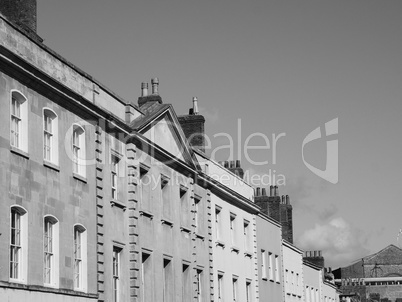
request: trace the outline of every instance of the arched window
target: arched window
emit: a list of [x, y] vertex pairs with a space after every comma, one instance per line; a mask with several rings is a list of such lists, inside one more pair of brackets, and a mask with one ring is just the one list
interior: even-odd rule
[[57, 287], [59, 283], [58, 281], [59, 271], [58, 267], [59, 259], [59, 227], [58, 220], [53, 216], [47, 215], [44, 219], [44, 231], [43, 235], [44, 247], [44, 285], [50, 286]]
[[28, 106], [26, 97], [18, 91], [14, 90], [12, 92], [11, 90], [10, 117], [11, 121], [10, 126], [10, 142], [11, 146], [21, 150], [28, 153]]
[[80, 291], [87, 291], [87, 233], [85, 228], [81, 225], [78, 224], [74, 226], [74, 289]]
[[48, 108], [43, 108], [43, 137], [44, 155], [44, 159], [47, 161], [57, 165], [58, 163], [58, 120], [57, 116], [55, 112]]
[[85, 177], [85, 168], [84, 164], [85, 154], [85, 130], [80, 126], [75, 124], [73, 127], [72, 148], [73, 172]]
[[27, 240], [28, 236], [27, 231], [27, 211], [19, 206], [12, 206], [10, 214], [10, 256], [9, 269], [10, 267], [9, 275], [10, 279], [15, 282], [26, 282], [27, 262]]

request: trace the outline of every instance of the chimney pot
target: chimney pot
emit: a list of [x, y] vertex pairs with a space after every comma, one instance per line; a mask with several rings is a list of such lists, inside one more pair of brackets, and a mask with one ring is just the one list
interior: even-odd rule
[[281, 203], [284, 204], [285, 202], [285, 197], [283, 194], [281, 197]]
[[274, 188], [274, 196], [278, 196], [278, 186], [275, 185]]
[[197, 97], [193, 97], [193, 110], [192, 114], [194, 115], [198, 115], [199, 112], [198, 107], [198, 101]]
[[262, 194], [262, 196], [266, 196], [266, 188], [262, 188], [261, 196]]
[[289, 195], [286, 195], [286, 204], [289, 205], [290, 205], [290, 199]]
[[236, 160], [236, 168], [240, 168], [241, 167], [241, 163], [240, 160]]
[[144, 82], [142, 82], [141, 85], [141, 96], [143, 97], [148, 96], [148, 83]]
[[257, 187], [256, 190], [256, 196], [260, 196], [260, 192], [261, 188], [259, 187]]
[[152, 93], [153, 95], [157, 95], [159, 94], [158, 90], [159, 82], [158, 78], [154, 77], [156, 78], [152, 78], [151, 81], [152, 89]]
[[270, 186], [270, 196], [273, 197], [274, 195], [274, 188], [271, 184]]
[[229, 162], [227, 161], [224, 162], [224, 167], [227, 168], [229, 167]]

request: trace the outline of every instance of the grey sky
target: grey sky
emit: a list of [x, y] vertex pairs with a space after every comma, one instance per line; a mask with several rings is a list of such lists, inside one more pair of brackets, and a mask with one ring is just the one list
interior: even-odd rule
[[[278, 143], [277, 163], [273, 166], [271, 150], [261, 150], [250, 152], [255, 161], [269, 160], [269, 165], [254, 166], [247, 162], [241, 153], [243, 166], [253, 173], [263, 174], [274, 169], [286, 177], [286, 186], [280, 188], [280, 194], [290, 194], [294, 208], [294, 228], [297, 245], [305, 249], [322, 249], [328, 265], [345, 265], [357, 258], [396, 242], [397, 233], [402, 226], [401, 182], [402, 122], [400, 115], [402, 111], [402, 37], [402, 1], [309, 1], [262, 1], [218, 0], [190, 1], [72, 0], [68, 1], [38, 0], [38, 32], [48, 45], [73, 63], [92, 75], [125, 99], [137, 99], [140, 93], [140, 83], [156, 76], [160, 79], [160, 93], [165, 103], [173, 103], [178, 114], [187, 113], [193, 96], [197, 96], [207, 121], [206, 130], [210, 137], [219, 132], [227, 132], [236, 139], [237, 119], [242, 119], [242, 142], [252, 133], [261, 132], [271, 138], [272, 133], [287, 133]], [[302, 141], [308, 133], [335, 117], [339, 117], [339, 183], [334, 185], [318, 178], [304, 166], [301, 156]], [[323, 169], [325, 165], [325, 142], [316, 141], [306, 148], [306, 157], [309, 162]], [[215, 147], [229, 142], [221, 137], [213, 140]], [[227, 152], [216, 152], [217, 160], [227, 160]], [[254, 138], [252, 145], [262, 144], [262, 140]], [[240, 157], [235, 149], [234, 159]]]

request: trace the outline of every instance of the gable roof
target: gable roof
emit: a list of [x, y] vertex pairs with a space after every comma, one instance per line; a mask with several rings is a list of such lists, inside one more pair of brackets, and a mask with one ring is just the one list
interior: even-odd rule
[[363, 258], [364, 264], [380, 264], [384, 265], [397, 264], [402, 264], [402, 249], [392, 244], [391, 244], [386, 247], [378, 252], [374, 254], [369, 255]]
[[189, 144], [181, 127], [177, 117], [171, 104], [162, 104], [158, 102], [148, 102], [140, 107], [141, 110], [145, 115], [133, 121], [130, 126], [135, 131], [140, 134], [146, 139], [169, 153], [173, 157], [184, 162], [194, 169], [200, 170], [198, 162], [192, 149]]

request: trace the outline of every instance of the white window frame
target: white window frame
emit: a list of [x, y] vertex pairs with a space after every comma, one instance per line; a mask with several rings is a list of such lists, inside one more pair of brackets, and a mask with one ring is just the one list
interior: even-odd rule
[[119, 200], [119, 171], [120, 171], [119, 167], [121, 158], [116, 152], [112, 152], [111, 157], [111, 191], [112, 199], [117, 200]]
[[222, 209], [220, 207], [216, 206], [215, 209], [215, 226], [216, 240], [220, 240], [222, 236], [221, 231], [222, 233], [221, 226], [221, 211]]
[[27, 210], [20, 206], [14, 205], [10, 207], [10, 227], [9, 268], [9, 277], [10, 281], [15, 282], [22, 283], [26, 283], [27, 279], [28, 241], [28, 215]]
[[218, 272], [217, 277], [217, 286], [218, 302], [224, 302], [224, 292], [223, 288], [224, 284], [224, 274], [220, 272]]
[[196, 196], [194, 196], [194, 200], [195, 212], [194, 219], [195, 231], [197, 234], [200, 233], [200, 216], [199, 218], [200, 212], [200, 208], [201, 198]]
[[233, 293], [232, 291], [233, 302], [239, 302], [239, 300], [238, 293], [239, 295], [238, 288], [238, 278], [237, 276], [233, 276], [232, 279], [232, 287]]
[[235, 246], [236, 244], [236, 234], [237, 236], [236, 227], [236, 214], [232, 213], [230, 213], [230, 230], [231, 242], [232, 246]]
[[120, 286], [121, 272], [121, 256], [122, 248], [117, 246], [113, 246], [112, 265], [112, 301], [115, 302], [120, 302], [120, 296], [121, 288], [120, 290], [121, 284]]
[[273, 258], [272, 260], [273, 255], [270, 251], [268, 254], [268, 267], [269, 275], [269, 279], [273, 281], [274, 280], [273, 263]]
[[203, 296], [203, 279], [202, 281], [203, 274], [203, 270], [199, 268], [197, 268], [196, 271], [196, 281], [197, 291], [196, 296], [197, 302], [202, 302]]
[[15, 148], [23, 151], [28, 153], [28, 103], [27, 99], [20, 91], [16, 90], [11, 90], [10, 95], [10, 145]]
[[54, 287], [59, 287], [59, 222], [57, 218], [51, 215], [46, 215], [43, 220], [44, 224], [43, 231], [43, 251], [44, 255], [43, 270], [43, 280], [45, 286]]
[[87, 233], [86, 229], [83, 225], [79, 224], [75, 224], [73, 229], [74, 235], [73, 234], [74, 242], [74, 251], [73, 255], [74, 263], [74, 290], [78, 291], [87, 292]]
[[[143, 302], [148, 302], [146, 295], [151, 290], [153, 290], [153, 284], [147, 284], [146, 282], [146, 278], [148, 274], [152, 274], [152, 258], [151, 260], [152, 253], [149, 251], [142, 251], [141, 256], [141, 297], [140, 301]], [[150, 300], [152, 301], [152, 296]]]
[[266, 259], [267, 261], [266, 256], [266, 251], [262, 249], [261, 252], [261, 275], [262, 279], [267, 280], [267, 274]]
[[[172, 259], [170, 258], [164, 258], [163, 261], [163, 302], [172, 302], [173, 296], [172, 298], [173, 288], [173, 284], [172, 263]], [[170, 285], [170, 290], [169, 288]]]
[[58, 117], [56, 113], [52, 109], [45, 107], [43, 110], [43, 157], [45, 161], [58, 165], [59, 160], [58, 141]]
[[71, 141], [72, 153], [73, 173], [74, 173], [83, 177], [86, 177], [85, 156], [86, 156], [85, 129], [81, 126], [77, 124], [73, 125], [72, 139]]
[[252, 250], [251, 245], [251, 232], [250, 221], [244, 219], [243, 223], [244, 241], [244, 247], [245, 251], [251, 252], [250, 251]]
[[279, 256], [277, 255], [275, 255], [275, 281], [278, 283], [280, 283], [280, 272], [279, 265], [280, 267], [279, 260]]
[[246, 297], [246, 301], [244, 302], [251, 302], [252, 300], [252, 294], [251, 287], [252, 281], [248, 279], [246, 279], [246, 287], [245, 291]]

